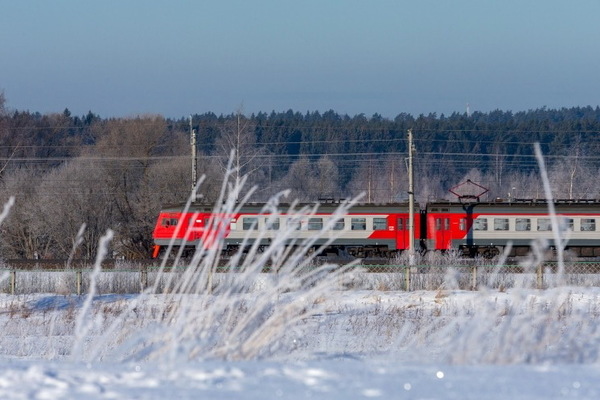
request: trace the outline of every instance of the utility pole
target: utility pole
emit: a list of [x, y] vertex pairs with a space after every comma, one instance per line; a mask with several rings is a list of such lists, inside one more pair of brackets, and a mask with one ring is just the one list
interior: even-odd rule
[[196, 137], [196, 131], [193, 127], [192, 120], [192, 115], [190, 115], [190, 139], [191, 147], [192, 169], [192, 191], [194, 191], [197, 183], [197, 160]]
[[368, 192], [367, 200], [369, 204], [372, 203], [372, 160], [369, 160], [368, 172], [367, 176], [368, 174], [367, 180], [368, 178], [368, 189], [367, 194]]
[[414, 243], [415, 239], [414, 208], [414, 183], [413, 160], [413, 156], [414, 150], [412, 129], [408, 129], [408, 149], [409, 153], [408, 160], [408, 172], [409, 186], [408, 188], [409, 202], [409, 263], [410, 267], [414, 266], [415, 262], [415, 249]]

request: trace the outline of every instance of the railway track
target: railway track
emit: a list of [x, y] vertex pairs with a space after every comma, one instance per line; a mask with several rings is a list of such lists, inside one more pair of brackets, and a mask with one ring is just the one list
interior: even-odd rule
[[[72, 260], [69, 264], [68, 260], [54, 259], [41, 260], [19, 259], [4, 260], [0, 265], [0, 269], [11, 270], [42, 270], [55, 271], [68, 269], [79, 270], [79, 269], [86, 270], [93, 269], [95, 260]], [[158, 259], [118, 260], [107, 259], [102, 262], [101, 266], [103, 270], [136, 270], [145, 268], [150, 269], [156, 269], [160, 267], [162, 260]], [[320, 265], [326, 263], [330, 263], [342, 265], [352, 261], [352, 259], [324, 258], [315, 258], [315, 264]], [[371, 259], [363, 261], [363, 265], [378, 265], [389, 264], [389, 260], [381, 259]], [[174, 266], [174, 261], [170, 260], [166, 263], [167, 268], [180, 267], [187, 267], [189, 260], [183, 259]], [[217, 268], [226, 267], [229, 260], [229, 257], [222, 257]], [[270, 264], [266, 263], [265, 267], [269, 270]]]
[[[0, 264], [0, 268], [4, 269], [25, 270], [53, 270], [76, 269], [92, 269], [96, 260], [72, 260], [69, 263], [68, 260], [56, 259], [33, 260], [29, 259], [10, 259], [4, 261]], [[125, 269], [130, 270], [136, 268], [160, 266], [160, 260], [153, 259], [131, 260], [116, 260], [108, 259], [103, 261], [101, 265], [103, 270], [112, 270]]]

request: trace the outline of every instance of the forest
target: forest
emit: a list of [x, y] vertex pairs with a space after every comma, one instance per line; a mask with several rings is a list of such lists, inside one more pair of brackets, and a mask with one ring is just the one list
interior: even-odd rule
[[400, 202], [407, 200], [407, 132], [410, 128], [414, 134], [415, 194], [419, 203], [440, 199], [456, 199], [448, 190], [468, 179], [490, 190], [481, 200], [501, 198], [543, 198], [543, 191], [533, 143], [540, 142], [556, 198], [580, 199], [600, 199], [600, 140], [600, 107], [580, 107], [553, 109], [543, 108], [519, 112], [503, 111], [418, 115], [399, 113], [393, 120], [379, 115], [340, 115], [334, 111], [301, 113], [293, 110], [246, 115], [241, 109], [226, 115], [218, 115], [209, 112], [173, 119], [157, 115], [144, 115], [126, 118], [103, 117], [91, 112], [77, 117], [66, 108], [62, 113], [41, 114], [36, 112], [9, 109], [4, 95], [0, 92], [0, 202], [15, 196], [15, 205], [1, 227], [0, 259], [68, 258], [94, 258], [98, 240], [110, 227], [115, 233], [112, 248], [113, 256], [131, 259], [148, 258], [152, 244], [151, 235], [156, 216], [162, 205], [186, 201], [192, 189], [190, 131], [197, 131], [197, 176], [205, 176], [197, 201], [214, 202], [220, 188], [227, 163], [231, 161], [237, 173], [232, 179], [247, 177], [248, 187], [257, 186], [251, 201], [263, 201], [281, 190], [290, 189], [289, 201], [315, 202], [325, 199], [342, 199], [364, 193], [363, 201], [375, 203]]

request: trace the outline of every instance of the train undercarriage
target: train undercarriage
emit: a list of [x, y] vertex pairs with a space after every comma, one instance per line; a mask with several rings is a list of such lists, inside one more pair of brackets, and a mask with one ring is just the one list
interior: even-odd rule
[[[519, 257], [526, 257], [532, 253], [532, 246], [528, 245], [511, 246], [507, 251], [507, 246], [502, 245], [494, 246], [459, 246], [459, 250], [462, 256], [468, 258], [481, 257], [487, 259], [492, 259], [501, 255], [512, 258]], [[588, 258], [596, 258], [600, 257], [600, 246], [568, 246], [564, 248], [563, 253], [569, 257], [573, 257], [585, 259]], [[555, 259], [557, 255], [557, 250], [555, 246], [544, 247], [543, 253], [546, 259]]]

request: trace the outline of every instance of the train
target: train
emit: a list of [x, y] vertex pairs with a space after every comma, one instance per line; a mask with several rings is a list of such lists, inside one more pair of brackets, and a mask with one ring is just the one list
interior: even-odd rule
[[551, 251], [559, 246], [573, 256], [583, 258], [600, 257], [600, 200], [553, 200], [555, 218], [550, 217], [548, 201], [537, 199], [498, 199], [493, 201], [450, 201], [442, 200], [430, 202], [423, 207], [415, 203], [413, 237], [409, 233], [409, 203], [367, 204], [354, 204], [343, 217], [328, 225], [339, 205], [333, 202], [320, 204], [316, 213], [286, 215], [289, 205], [281, 204], [276, 218], [263, 213], [264, 204], [245, 204], [234, 215], [222, 216], [214, 215], [212, 205], [193, 203], [188, 208], [183, 204], [165, 206], [159, 213], [153, 232], [154, 246], [151, 257], [160, 257], [170, 244], [185, 254], [192, 254], [198, 246], [209, 247], [217, 240], [221, 240], [222, 251], [230, 255], [259, 241], [258, 246], [268, 246], [284, 227], [294, 225], [289, 240], [295, 244], [312, 238], [325, 228], [335, 234], [335, 238], [322, 249], [329, 236], [324, 233], [311, 245], [325, 256], [336, 256], [360, 258], [391, 258], [408, 250], [412, 241], [414, 250], [421, 252], [441, 252], [456, 251], [460, 256], [493, 258], [501, 254], [514, 257], [527, 256], [534, 241], [543, 241]]

